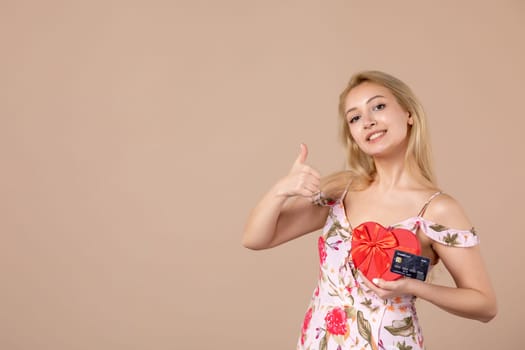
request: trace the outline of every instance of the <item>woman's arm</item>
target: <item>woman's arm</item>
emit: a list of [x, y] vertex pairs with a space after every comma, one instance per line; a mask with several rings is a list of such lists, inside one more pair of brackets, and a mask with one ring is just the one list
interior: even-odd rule
[[494, 318], [497, 312], [496, 298], [486, 271], [480, 252], [479, 246], [467, 248], [461, 248], [447, 247], [443, 245], [436, 250], [455, 281], [456, 288], [435, 285], [423, 283], [417, 285], [413, 285], [411, 289], [414, 295], [426, 300], [451, 313], [464, 317], [478, 320], [483, 322], [487, 322]]
[[[453, 314], [472, 319], [487, 322], [494, 318], [497, 312], [497, 306], [496, 297], [481, 255], [479, 246], [469, 247], [453, 247], [434, 242], [432, 246], [455, 281], [456, 287], [447, 287], [423, 282], [415, 279], [405, 278], [391, 282], [379, 280], [375, 281], [377, 287], [369, 281], [364, 282], [370, 287], [375, 290], [377, 294], [383, 298], [389, 298], [401, 294], [412, 294], [420, 298], [424, 299]], [[432, 221], [450, 227], [470, 229], [472, 226], [458, 203], [451, 196], [442, 195], [434, 200], [428, 210], [426, 216]]]
[[308, 152], [306, 145], [301, 144], [301, 153], [295, 161], [288, 175], [276, 183], [263, 197], [249, 215], [244, 231], [242, 241], [244, 247], [257, 250], [270, 248], [321, 228], [328, 214], [328, 208], [313, 205], [311, 201], [312, 195], [318, 192], [320, 187], [320, 175], [316, 170], [305, 164]]

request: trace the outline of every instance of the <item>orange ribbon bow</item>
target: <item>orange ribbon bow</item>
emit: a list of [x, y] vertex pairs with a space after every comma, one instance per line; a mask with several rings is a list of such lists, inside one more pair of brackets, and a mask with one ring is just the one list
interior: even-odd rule
[[366, 223], [358, 226], [353, 231], [351, 255], [355, 265], [363, 274], [371, 279], [374, 277], [380, 277], [389, 269], [391, 262], [392, 254], [388, 254], [386, 250], [391, 250], [399, 246], [398, 240], [392, 231], [386, 229], [382, 226], [376, 223]]

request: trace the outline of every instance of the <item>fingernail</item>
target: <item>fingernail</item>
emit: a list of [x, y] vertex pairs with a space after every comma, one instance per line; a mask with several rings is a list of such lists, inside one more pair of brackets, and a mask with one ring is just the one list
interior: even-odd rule
[[377, 278], [373, 278], [372, 282], [375, 284], [378, 284], [379, 283], [379, 279]]

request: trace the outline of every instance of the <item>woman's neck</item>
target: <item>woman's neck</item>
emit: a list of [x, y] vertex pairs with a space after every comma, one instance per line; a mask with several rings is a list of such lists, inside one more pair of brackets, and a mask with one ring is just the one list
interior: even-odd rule
[[414, 173], [414, 167], [410, 167], [410, 162], [406, 159], [404, 154], [398, 155], [400, 156], [383, 158], [375, 157], [374, 161], [376, 172], [374, 179], [371, 185], [381, 192], [388, 192], [396, 189], [405, 188], [412, 188], [422, 186], [421, 177]]

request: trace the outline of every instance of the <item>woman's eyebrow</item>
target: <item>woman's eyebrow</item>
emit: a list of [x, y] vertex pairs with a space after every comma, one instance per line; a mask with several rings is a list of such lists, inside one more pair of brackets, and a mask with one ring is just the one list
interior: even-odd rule
[[[372, 97], [367, 100], [366, 103], [367, 104], [371, 102], [373, 100], [380, 97], [385, 97], [381, 95], [376, 95]], [[349, 109], [345, 112], [345, 116], [350, 112], [356, 109], [357, 109], [357, 107], [353, 107]]]

